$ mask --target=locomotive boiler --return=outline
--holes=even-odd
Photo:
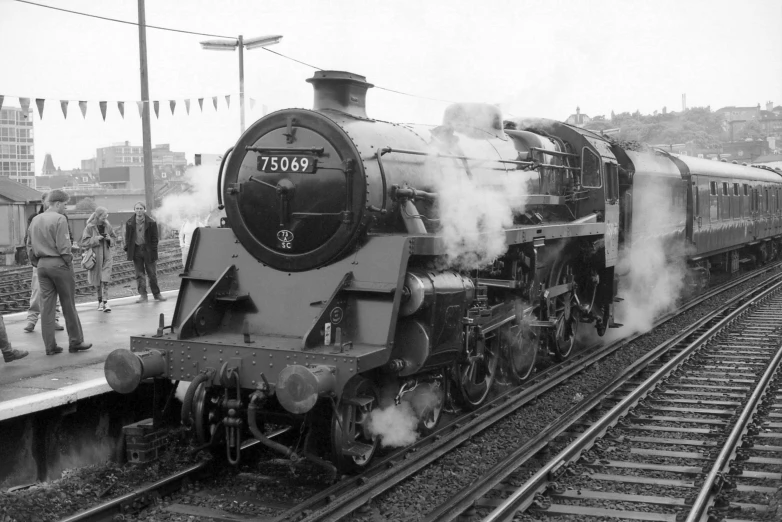
[[[539,353],[565,360],[572,352],[579,326],[591,326],[601,335],[612,323],[619,230],[620,166],[607,141],[587,131],[548,120],[505,123],[497,107],[481,104],[458,104],[448,107],[440,126],[409,125],[375,120],[366,113],[366,94],[371,85],[360,75],[337,71],[318,71],[309,81],[315,90],[313,110],[287,109],[267,115],[250,126],[224,158],[217,190],[227,215],[221,228],[197,228],[184,269],[176,309],[169,325],[153,334],[132,336],[129,350],[115,350],[106,361],[105,374],[113,390],[130,392],[145,378],[190,382],[182,408],[182,419],[202,444],[225,444],[230,460],[238,461],[241,442],[251,436],[291,459],[307,458],[324,465],[327,458],[340,472],[359,469],[371,461],[381,436],[370,428],[372,412],[407,401],[418,416],[422,433],[434,429],[446,404],[467,410],[483,405],[496,381],[520,381],[531,375]],[[498,232],[503,249],[491,258],[477,259],[468,252],[453,253],[453,223],[444,222],[445,207],[468,210],[475,191],[459,192],[460,185],[511,194],[508,220]],[[290,448],[266,438],[265,425],[297,426],[305,436],[303,444]],[[463,246],[477,239],[456,228],[456,243]],[[477,243],[490,240],[488,231],[478,231]]]

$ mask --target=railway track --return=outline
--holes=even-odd
[[[337,520],[355,511],[360,511],[379,495],[405,480],[487,428],[582,370],[627,345],[645,334],[638,334],[622,340],[576,354],[565,363],[545,369],[521,387],[507,390],[478,410],[461,416],[443,426],[435,433],[410,446],[391,453],[381,459],[360,475],[346,478],[312,496],[306,501],[286,510],[281,510],[278,505],[274,520],[282,522],[286,520],[309,521]],[[118,509],[116,500],[90,510],[88,515],[76,515],[67,519],[68,522],[113,520],[111,513],[134,511],[141,508],[144,503],[138,499],[151,498],[153,488],[126,500]],[[678,310],[662,317],[655,323],[655,327],[715,296],[740,284],[766,270],[777,270],[782,264],[775,264],[714,289],[692,300]],[[204,474],[205,467],[195,466],[190,474],[183,474],[161,481],[169,491]],[[473,507],[471,501],[464,509]],[[456,516],[463,514],[463,509]]]
[[[572,408],[555,423],[490,469],[483,477],[426,516],[426,522],[455,520],[464,515],[475,516],[477,508],[485,521],[511,520],[528,509],[531,517],[582,519],[598,517],[617,519],[657,521],[744,520],[780,520],[782,511],[770,500],[782,490],[782,380],[778,371],[782,353],[782,277],[777,275],[772,286],[746,292],[657,348],[613,380]],[[559,445],[561,451],[541,465],[535,458],[552,454]]]
[[[4,314],[25,311],[29,307],[31,272],[31,266],[18,267],[0,272],[0,313]],[[158,273],[168,273],[182,268],[180,248],[176,240],[160,241],[159,250],[159,259],[157,265]],[[114,253],[111,287],[135,280],[135,270],[132,262],[127,260],[124,252]],[[80,267],[80,257],[74,257],[76,289],[77,296],[89,294],[94,292],[94,287],[87,283],[87,272]]]

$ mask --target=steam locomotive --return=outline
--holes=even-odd
[[[285,109],[256,120],[224,158],[217,189],[226,217],[220,228],[199,228],[193,236],[171,325],[152,335],[132,336],[129,350],[114,350],[104,365],[111,388],[128,394],[144,379],[190,381],[181,414],[201,444],[224,445],[231,461],[239,461],[241,442],[250,435],[292,460],[306,458],[345,473],[358,470],[370,463],[380,440],[371,428],[372,413],[389,405],[408,404],[417,414],[422,432],[433,431],[447,404],[466,410],[482,406],[497,381],[522,381],[533,373],[538,355],[564,360],[574,351],[579,328],[591,328],[599,335],[618,325],[613,318],[618,282],[616,267],[621,247],[655,238],[703,277],[715,266],[731,270],[748,257],[763,262],[777,255],[781,233],[780,174],[755,168],[666,154],[633,152],[590,131],[549,120],[505,121],[496,106],[460,103],[447,108],[441,126],[402,125],[373,119],[366,114],[367,79],[341,71],[319,71],[309,80],[315,91],[313,110]],[[474,189],[510,197],[510,208],[499,232],[501,252],[485,259],[470,258],[470,246],[492,240],[487,232],[456,238],[458,254],[446,235],[445,209],[475,209]],[[293,425],[304,435],[304,443],[292,448],[269,439],[266,426]],[[645,198],[653,190],[665,205]],[[473,189],[459,193],[459,183]]]

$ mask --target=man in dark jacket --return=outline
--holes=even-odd
[[[148,302],[145,273],[149,278],[150,284],[154,299],[160,301],[167,300],[160,293],[156,273],[156,262],[158,258],[158,249],[159,233],[156,221],[146,213],[146,205],[142,202],[137,202],[134,207],[135,215],[126,222],[125,231],[125,249],[128,260],[134,263],[138,291],[140,296],[136,303]]]

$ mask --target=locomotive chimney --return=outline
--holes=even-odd
[[[364,76],[342,71],[317,71],[314,76],[306,81],[313,84],[314,92],[314,110],[321,110],[328,109],[340,111],[361,118],[368,118],[366,111],[366,94],[368,89],[374,86],[366,81]]]

